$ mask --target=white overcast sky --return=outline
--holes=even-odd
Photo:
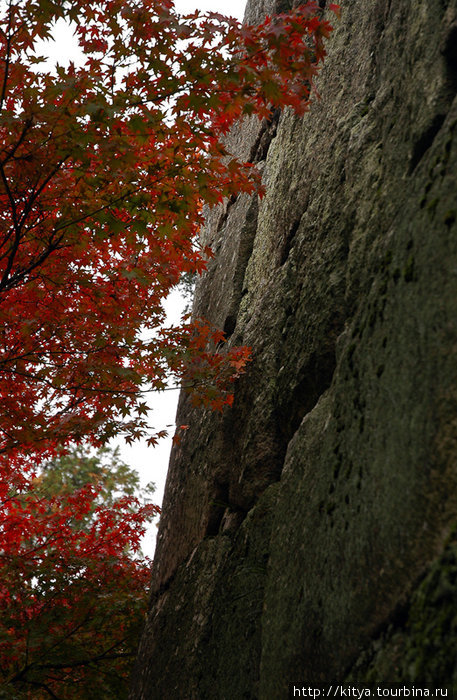
[[[175,416],[178,397],[178,391],[167,391],[160,394],[150,395],[149,403],[152,409],[150,417],[155,430],[167,429],[170,437],[161,440],[157,447],[152,448],[139,441],[130,446],[121,439],[111,442],[119,446],[123,460],[138,472],[143,486],[152,480],[156,485],[155,502],[160,505],[162,501],[171,446],[171,440],[175,430]],[[45,42],[37,53],[48,56],[51,61],[64,65],[71,60],[77,62],[78,50],[77,44],[70,28],[59,21],[56,30],[54,42]],[[175,6],[182,15],[196,11],[212,11],[242,19],[246,2],[241,0],[175,0]],[[178,292],[171,294],[165,305],[167,313],[167,325],[179,323],[183,305],[183,301]],[[155,548],[156,524],[151,524],[143,540],[142,545],[144,554],[152,556]]]

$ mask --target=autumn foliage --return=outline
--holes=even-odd
[[[2,453],[42,452],[49,445],[89,435],[98,442],[121,430],[136,437],[148,429],[139,408],[144,387],[161,390],[172,373],[191,385],[194,380],[185,371],[201,348],[192,340],[200,330],[193,325],[183,328],[178,347],[162,327],[162,302],[184,271],[204,271],[207,252],[199,249],[197,235],[202,222],[202,204],[213,204],[240,192],[252,192],[258,184],[252,166],[227,156],[221,138],[239,116],[254,113],[266,119],[272,107],[290,105],[301,113],[308,104],[311,81],[324,54],[324,38],[329,34],[329,23],[317,17],[314,3],[254,27],[241,27],[237,21],[216,15],[178,17],[168,0],[73,2],[31,0],[10,3],[0,22],[2,61],[0,65],[0,226],[0,316],[2,331],[0,342],[0,436]],[[58,17],[73,23],[86,63],[52,72],[43,68],[34,48],[39,38],[47,38]]]
[[[32,480],[27,491],[18,492],[13,489],[3,498],[0,519],[0,677],[0,697],[118,698],[126,696],[128,678],[146,608],[146,592],[150,574],[150,562],[140,556],[139,544],[147,522],[158,512],[158,508],[138,496],[138,478],[119,458],[118,453],[105,449],[91,455],[79,448],[43,464],[40,476]]]
[[[146,514],[140,507],[135,517],[123,503],[99,509],[91,526],[76,527],[94,499],[94,484],[42,500],[34,486],[39,463],[56,457],[61,447],[86,440],[97,447],[119,433],[131,440],[145,435],[152,445],[159,437],[148,424],[145,391],[166,389],[171,379],[193,392],[193,401],[219,409],[232,401],[231,385],[249,360],[249,349],[224,347],[223,335],[200,318],[172,330],[164,328],[163,301],[185,273],[202,273],[212,252],[199,246],[198,233],[203,221],[202,208],[260,188],[255,168],[228,155],[222,139],[236,120],[251,115],[267,120],[272,109],[289,106],[301,114],[308,106],[314,77],[325,54],[324,41],[332,29],[314,2],[250,27],[214,13],[179,17],[169,0],[9,0],[0,5],[0,461],[2,487],[0,610],[12,609],[10,634],[0,638],[3,655],[30,615],[49,620],[50,633],[62,634],[60,622],[68,613],[65,586],[83,591],[86,579],[109,595],[111,580],[128,595],[128,579],[138,569],[125,552]],[[72,23],[83,57],[81,63],[50,69],[38,54],[39,41],[49,38],[57,19]],[[35,596],[34,586],[39,585],[40,557],[55,562],[55,577],[41,598]],[[93,613],[82,591],[74,617],[75,625]],[[28,595],[20,598],[17,593],[28,579]]]

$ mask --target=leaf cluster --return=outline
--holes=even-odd
[[[11,484],[1,503],[0,536],[0,696],[7,697],[46,697],[75,698],[125,697],[130,672],[147,604],[146,594],[151,562],[140,555],[139,543],[146,524],[160,510],[146,499],[138,499],[138,476],[119,459],[117,451],[86,452],[80,447],[47,463],[39,475],[20,488]],[[9,482],[8,473],[2,472],[2,484]]]
[[[150,431],[141,405],[144,388],[162,391],[171,379],[196,387],[203,372],[211,403],[217,390],[230,403],[230,370],[240,354],[224,350],[186,363],[201,326],[188,322],[179,333],[159,331],[164,319],[163,301],[183,275],[203,273],[209,250],[201,250],[198,239],[203,207],[260,187],[255,168],[228,155],[222,139],[236,119],[252,114],[265,119],[273,108],[290,106],[300,113],[308,107],[312,82],[325,53],[324,42],[331,29],[314,2],[251,28],[214,13],[179,17],[168,0],[110,0],[59,2],[51,0],[10,0],[0,12],[0,364],[0,453],[25,464],[27,455],[43,455],[55,445],[90,437],[98,445],[122,431],[132,440]],[[73,23],[84,59],[81,65],[49,70],[35,51],[40,39],[52,37],[52,28],[58,19]],[[209,378],[221,369],[229,383]],[[171,339],[179,344],[169,365]],[[195,396],[206,397],[202,386]]]

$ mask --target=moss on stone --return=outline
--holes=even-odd
[[[366,683],[399,682],[413,683],[417,685],[452,686],[457,685],[457,536],[455,529],[443,551],[419,582],[407,602],[402,604],[394,616],[394,620],[360,657],[345,680],[349,682]]]

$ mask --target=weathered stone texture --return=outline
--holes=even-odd
[[[237,386],[234,406],[221,416],[194,411],[182,397],[178,422],[192,425],[171,460],[154,574],[152,605],[140,652],[132,699],[287,699],[287,681],[404,681],[443,684],[457,681],[457,298],[457,0],[345,0],[318,84],[321,97],[302,120],[287,112],[267,126],[249,122],[232,135],[234,151],[259,160],[267,193],[260,202],[244,196],[209,214],[206,236],[217,256],[198,288],[195,308],[225,329],[232,343],[252,345],[254,361]],[[254,3],[247,10],[251,21],[264,9]]]

